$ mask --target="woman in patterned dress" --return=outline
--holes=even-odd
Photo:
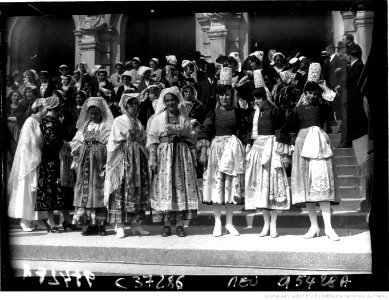
[[[149,165],[153,175],[151,186],[151,206],[153,214],[153,220],[157,222],[165,221],[165,226],[161,235],[164,237],[171,235],[171,221],[176,219],[176,233],[180,238],[186,235],[183,225],[183,220],[189,220],[197,216],[198,202],[201,197],[197,184],[196,173],[196,147],[194,138],[195,134],[192,124],[187,115],[185,105],[182,100],[182,96],[177,87],[172,87],[163,90],[159,98],[156,109],[155,116],[150,125],[147,136],[147,147],[150,153]]]
[[[58,97],[52,96],[47,98],[43,102],[43,108],[48,110],[48,114],[41,120],[40,127],[43,138],[43,142],[41,163],[39,171],[39,176],[36,202],[35,207],[35,211],[47,211],[49,222],[47,226],[47,231],[53,233],[59,232],[58,227],[55,227],[54,210],[61,210],[64,218],[62,225],[64,229],[70,228],[73,230],[81,230],[75,225],[71,224],[72,220],[69,211],[72,207],[73,197],[73,192],[72,188],[62,184],[60,168],[60,154],[66,152],[70,145],[62,139],[61,131],[61,125],[59,119],[60,109],[60,102]]]
[[[148,164],[148,152],[145,147],[146,141],[146,133],[139,119],[136,118],[137,109],[139,104],[139,93],[122,94],[120,105],[123,115],[116,118],[113,123],[107,146],[108,155],[106,167],[105,190],[104,194],[105,202],[109,212],[108,222],[111,224],[116,224],[116,230],[117,237],[122,238],[125,236],[124,229],[124,223],[132,223],[130,231],[134,234],[142,234],[146,235],[150,233],[142,228],[139,223],[145,217],[145,211],[149,209],[149,198],[150,180]]]
[[[213,205],[215,221],[215,226],[213,232],[214,237],[222,235],[221,212],[222,204],[226,208],[226,230],[231,234],[235,236],[240,234],[232,224],[234,205],[243,205],[245,193],[244,191],[245,165],[245,152],[241,140],[245,131],[245,113],[237,107],[232,86],[232,70],[229,68],[222,68],[220,76],[221,83],[218,88],[217,103],[215,110],[211,111],[204,122],[198,139],[202,146],[202,153],[200,159],[200,163],[207,166],[204,172],[203,202],[209,204]],[[207,149],[211,140],[208,159]]]
[[[102,236],[106,235],[105,227],[105,223],[107,219],[107,209],[104,204],[104,179],[101,174],[107,158],[107,151],[106,146],[110,132],[113,119],[110,109],[104,99],[100,97],[89,97],[83,106],[76,126],[78,130],[71,143],[73,162],[73,168],[76,168],[77,178],[74,194],[74,203],[77,213],[73,221],[78,222],[82,216],[87,216],[90,220],[90,224],[86,230],[81,233],[85,236],[98,234]]]
[[[263,86],[254,89],[253,94],[255,101],[255,105],[250,116],[250,124],[252,128],[252,134],[246,149],[247,154],[246,159],[245,188],[245,210],[261,209],[263,213],[264,223],[263,229],[259,236],[261,237],[269,235],[274,238],[278,237],[276,226],[278,211],[287,210],[290,208],[290,193],[287,175],[283,163],[285,156],[291,155],[290,146],[276,142],[275,130],[280,128],[285,122],[284,116],[270,100],[268,100],[263,79],[262,78]]]

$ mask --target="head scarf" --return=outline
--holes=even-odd
[[[121,76],[122,79],[124,76],[127,76],[131,78],[132,80],[131,72],[130,71],[127,71],[123,72],[123,74]]]
[[[155,116],[156,116],[161,113],[164,112],[166,107],[164,102],[164,98],[168,93],[173,94],[177,97],[179,101],[178,105],[178,109],[183,115],[187,117],[186,107],[183,99],[182,95],[179,90],[178,87],[174,86],[173,87],[167,88],[163,90],[162,91],[158,99],[157,105],[155,111]]]
[[[139,97],[140,93],[131,93],[127,94],[123,93],[120,100],[119,104],[122,114],[126,114],[127,113],[126,109],[126,105],[129,99],[136,98],[139,104]]]
[[[169,55],[165,57],[167,58],[166,59],[169,64],[171,64],[176,65],[177,63],[177,59],[175,55]]]
[[[276,52],[276,54],[275,52],[271,59],[270,65],[274,65],[274,58],[278,55],[279,55],[284,58],[286,57],[280,52]]]
[[[238,70],[240,73],[241,69],[241,60],[239,56],[239,53],[237,52],[232,52],[227,56],[232,57],[238,62]]]
[[[262,51],[256,51],[252,53],[248,56],[255,56],[262,62],[263,60],[264,52]]]
[[[189,89],[192,90],[194,99],[195,101],[199,101],[197,99],[198,93],[197,95],[197,90],[195,89],[193,85],[189,84],[187,84],[183,86],[181,90],[181,91],[182,96],[184,91],[185,90]],[[184,102],[187,101],[184,98],[184,97],[183,95]]]
[[[183,68],[184,68],[188,65],[192,63],[191,61],[187,60],[183,60],[181,65],[182,67]]]
[[[27,73],[29,72],[33,73],[33,76],[35,80],[36,81],[38,82],[39,81],[39,77],[36,71],[32,69],[31,69],[29,70],[28,70],[23,73],[24,79],[24,81],[27,81]]]
[[[115,64],[115,68],[118,66],[122,66],[124,69],[124,64],[122,62],[118,62]]]
[[[84,103],[81,109],[79,117],[76,126],[77,130],[81,130],[83,126],[89,119],[88,115],[88,111],[89,107],[94,106],[95,106],[100,109],[100,110],[102,114],[102,122],[106,122],[111,123],[114,119],[113,115],[112,115],[111,111],[106,102],[102,97],[89,97]]]
[[[142,66],[140,67],[139,67],[138,71],[138,75],[142,76],[143,77],[145,72],[153,70],[149,67],[143,66]]]
[[[140,65],[141,63],[140,58],[139,57],[135,57],[131,60],[134,61],[134,60],[137,61]]]
[[[43,108],[48,109],[48,110],[56,108],[60,103],[60,101],[58,97],[54,96],[50,96],[50,97],[44,99],[42,103]]]
[[[49,77],[49,75],[48,71],[44,70],[42,70],[39,74],[39,76],[44,76]]]
[[[77,67],[77,68],[80,72],[81,73],[80,65],[83,65],[85,67],[86,73],[89,73],[89,68],[86,62],[82,62],[78,64]]]
[[[159,65],[159,59],[157,58],[152,58],[149,60],[155,62],[158,67]]]
[[[85,99],[83,100],[86,100],[87,96],[86,92],[82,90],[78,90],[80,91],[77,91],[74,95],[75,98],[78,94],[83,95],[81,96]]]

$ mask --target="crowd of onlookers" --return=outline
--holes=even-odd
[[[46,151],[39,174],[37,211],[67,210],[65,195],[61,190],[61,204],[54,205],[50,199],[59,199],[57,195],[52,196],[54,188],[60,190],[59,178],[53,181],[59,170],[53,168],[60,156],[62,160],[73,160],[72,168],[77,169],[77,183],[68,184],[76,189],[68,191],[67,197],[73,199],[77,210],[73,225],[67,211],[63,227],[78,230],[77,221],[87,212],[93,215],[100,228],[90,226],[84,234],[105,234],[104,223],[107,219],[123,227],[127,217],[123,217],[123,204],[144,205],[135,212],[144,211],[151,200],[151,207],[165,223],[163,236],[170,235],[170,219],[183,220],[195,217],[198,201],[214,204],[246,204],[247,209],[264,209],[265,226],[262,234],[276,237],[275,224],[277,210],[289,209],[291,204],[308,203],[311,228],[305,237],[310,238],[318,234],[318,225],[311,202],[319,203],[325,217],[326,233],[330,239],[339,240],[331,227],[329,204],[335,202],[330,143],[321,144],[317,149],[307,144],[323,143],[328,138],[321,128],[328,133],[332,132],[331,121],[340,121],[341,143],[336,147],[349,148],[353,140],[367,133],[367,120],[358,86],[358,81],[364,67],[361,48],[354,43],[352,35],[346,34],[343,41],[335,45],[330,43],[322,53],[322,61],[316,62],[298,52],[287,55],[273,49],[265,51],[259,48],[242,60],[237,51],[218,57],[215,62],[209,62],[196,50],[179,63],[175,55],[168,55],[163,65],[158,58],[151,58],[145,66],[137,56],[124,63],[115,63],[115,73],[111,74],[104,67],[97,65],[92,70],[82,61],[71,74],[68,66],[61,64],[59,77],[46,71],[27,70],[22,74],[17,70],[7,77],[7,131],[9,135],[8,160],[10,170],[24,122],[29,119],[29,126],[36,126],[30,116],[37,120],[43,135],[43,153]],[[233,226],[231,206],[226,205],[228,231],[235,236],[239,234]],[[220,208],[215,209],[215,236],[221,235]],[[204,176],[203,196],[199,197],[196,179]],[[293,197],[289,193],[287,176],[292,175]],[[121,165],[123,170],[118,169],[117,156],[125,157]],[[305,185],[309,181],[312,196],[307,196]],[[185,236],[182,226],[178,226],[176,235]],[[138,225],[141,218],[137,215],[135,229],[144,232]],[[54,232],[52,214],[48,231]],[[293,168],[286,173],[293,154]],[[115,202],[110,198],[111,194],[121,199]],[[152,180],[147,175],[150,170],[154,175]],[[105,182],[98,176],[105,172]],[[183,201],[182,208],[173,201]],[[65,172],[61,164],[61,179]],[[105,185],[114,188],[103,191]],[[151,185],[140,190],[146,182]],[[118,145],[127,142],[125,149]],[[149,201],[148,190],[153,194]],[[47,149],[54,149],[51,155]]]

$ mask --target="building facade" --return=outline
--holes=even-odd
[[[163,60],[166,55],[174,54],[181,59],[189,52],[196,50],[201,52],[208,61],[215,61],[218,55],[238,51],[241,58],[247,57],[256,42],[260,42],[270,49],[281,51],[291,51],[294,45],[299,49],[303,48],[303,55],[308,56],[320,53],[328,42],[332,41],[335,45],[341,40],[344,33],[352,33],[364,52],[362,58],[365,63],[371,46],[374,15],[373,11],[334,11],[311,16],[304,15],[266,14],[244,12],[232,13],[228,12],[216,13],[188,13],[183,15],[176,13],[159,15],[151,12],[148,16],[138,16],[134,13],[128,14],[73,15],[58,17],[10,17],[7,24],[8,32],[7,38],[8,50],[7,73],[17,70],[23,71],[30,68],[38,70],[45,69],[57,73],[59,65],[66,64],[73,69],[79,62],[86,62],[91,69],[94,65],[102,65],[110,71],[116,62],[129,60],[135,56],[139,56],[144,64],[153,56]]]

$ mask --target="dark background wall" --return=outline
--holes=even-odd
[[[274,49],[286,55],[291,52],[299,51],[302,55],[313,58],[316,60],[320,58],[320,52],[325,49],[326,44],[331,40],[332,21],[330,12],[326,12],[313,14],[293,14],[286,12],[280,12],[274,11],[270,13],[262,12],[254,12],[250,13],[250,47],[253,47],[255,42],[262,42],[266,50]]]
[[[74,60],[75,50],[74,23],[72,17],[70,16],[27,16],[19,17],[11,34],[11,43],[9,46],[11,60],[10,62],[11,72],[16,69],[22,72],[28,69],[35,69],[36,71],[47,70],[52,75],[57,75],[59,72],[59,67],[62,63],[68,65],[71,70],[74,68]]]
[[[179,59],[184,58],[187,53],[194,51],[196,47],[195,20],[195,13],[177,13],[165,14],[152,13],[145,15],[141,15],[135,16],[130,14],[128,21],[126,36],[125,53],[126,61],[135,56],[140,57],[142,64],[147,65],[147,61],[152,57],[157,57],[160,61],[162,65],[165,65],[165,56],[173,54]]]

